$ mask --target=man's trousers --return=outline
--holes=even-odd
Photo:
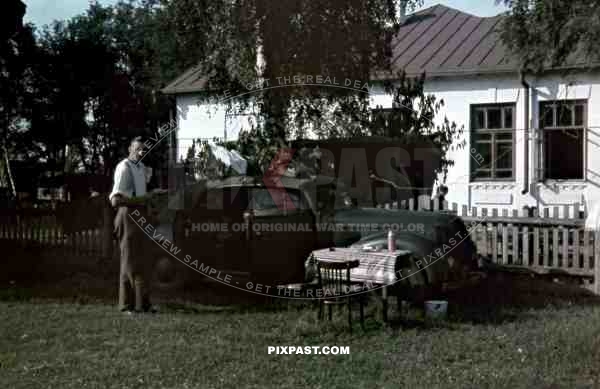
[[[151,279],[153,259],[151,253],[153,243],[143,230],[143,224],[138,220],[146,214],[144,208],[119,207],[114,221],[115,233],[119,242],[120,254],[120,265],[118,305],[120,310],[129,310],[142,311],[150,307],[149,294],[149,283]]]

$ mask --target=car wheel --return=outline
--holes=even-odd
[[[181,269],[181,265],[176,259],[165,256],[160,256],[155,262],[152,275],[154,287],[164,290],[173,290],[182,287],[185,281],[183,273]]]
[[[414,257],[411,266],[412,277],[420,277],[416,280],[410,280],[399,288],[405,293],[409,294],[408,299],[420,304],[427,300],[443,297],[443,284],[448,272],[448,260],[452,257],[441,259],[439,263],[434,263],[426,265],[421,264],[417,266],[417,261],[424,260],[434,252],[437,246],[433,241],[415,236],[398,236],[396,242],[397,248],[411,251]],[[407,287],[409,283],[412,287]]]

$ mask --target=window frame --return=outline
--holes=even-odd
[[[502,103],[485,103],[471,104],[469,109],[470,117],[469,131],[470,137],[469,160],[469,174],[470,182],[516,182],[516,102],[504,102]],[[478,143],[485,143],[490,145],[490,158],[492,161],[490,168],[485,170],[490,172],[490,177],[476,177],[475,174],[478,169],[475,165],[474,157],[472,152],[473,148],[480,156],[480,152],[476,147],[477,142],[475,138],[477,134],[490,134],[490,141],[481,141]],[[497,170],[508,171],[508,169],[498,169],[496,166],[497,162],[496,153],[499,144],[510,144],[512,152],[512,156],[511,160],[512,164],[510,177],[497,177]],[[488,110],[495,109],[500,109],[501,115],[500,120],[503,127],[506,123],[506,108],[511,108],[512,112],[512,128],[488,128]],[[475,128],[475,116],[476,112],[481,110],[485,111],[484,118],[483,128]],[[511,134],[512,139],[507,141],[496,139],[498,134]]]
[[[539,132],[537,139],[536,181],[541,183],[548,182],[587,182],[587,150],[588,124],[589,103],[588,99],[562,99],[560,100],[544,100],[538,102],[538,117],[537,117]],[[546,133],[550,131],[560,131],[563,130],[573,130],[580,131],[582,136],[582,176],[579,178],[550,178],[546,176],[548,170],[546,155]],[[559,106],[566,104],[572,107],[572,112],[571,125],[559,125]],[[545,126],[543,114],[547,105],[553,106],[552,113],[552,126]],[[576,106],[583,106],[582,121],[581,125],[576,125]]]

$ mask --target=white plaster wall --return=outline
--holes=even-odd
[[[251,129],[253,125],[256,125],[256,116],[249,111],[242,111],[237,108],[233,108],[228,114],[226,105],[203,102],[198,105],[199,95],[193,94],[177,96],[176,102],[177,108],[178,131],[177,135],[178,149],[178,160],[186,157],[187,150],[192,144],[192,139],[202,138],[207,139],[217,138],[229,141],[234,141],[238,139],[241,132]],[[310,126],[305,129],[304,137],[315,139],[317,136]],[[294,107],[292,106],[289,111],[292,112]]]
[[[217,138],[229,141],[234,141],[238,139],[240,132],[250,128],[254,119],[254,115],[244,114],[237,114],[235,115],[227,114],[226,106],[222,104],[208,103],[198,104],[199,95],[192,94],[176,96],[178,131],[177,135],[178,147],[178,159],[185,158],[188,149],[192,143],[192,139],[208,139]]]
[[[369,93],[369,100],[370,108],[373,109],[377,108],[379,106],[384,109],[388,108],[392,108],[393,102],[393,96],[385,93],[383,87],[379,84],[375,84],[370,87]]]
[[[225,109],[215,104],[208,104],[198,105],[199,95],[181,95],[176,98],[178,131],[177,133],[178,159],[185,158],[188,148],[192,143],[192,139],[203,138],[214,138],[212,137],[224,138]]]

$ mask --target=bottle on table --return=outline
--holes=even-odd
[[[395,242],[395,238],[394,234],[392,230],[389,230],[388,235],[388,251],[391,253],[396,251]]]

